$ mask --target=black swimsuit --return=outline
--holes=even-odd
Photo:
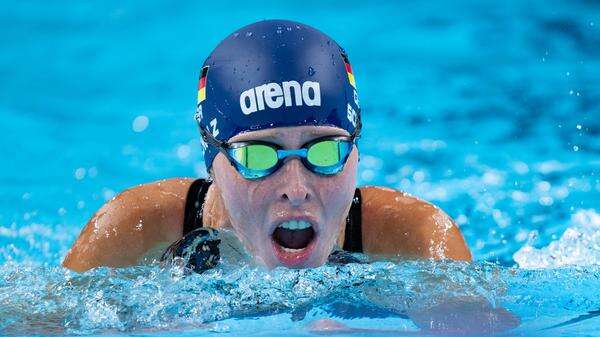
[[[186,202],[183,229],[183,236],[199,228],[203,228],[202,217],[202,211],[205,198],[211,182],[204,179],[197,179],[191,185],[188,191]],[[354,252],[363,253],[362,241],[361,220],[361,196],[360,189],[356,187],[353,201],[348,215],[346,221],[345,235],[343,249],[348,252]]]

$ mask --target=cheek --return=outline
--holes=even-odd
[[[265,199],[260,196],[255,184],[245,179],[236,171],[222,154],[219,154],[213,163],[215,180],[220,190],[224,205],[232,221],[232,225],[237,233],[244,235],[243,233],[253,229],[254,224],[258,223],[263,212],[268,208],[264,206]],[[237,227],[241,224],[244,224],[243,228]]]
[[[324,206],[324,210],[326,217],[330,220],[341,220],[341,217],[346,217],[345,213],[352,200],[356,186],[356,171],[358,158],[356,149],[354,149],[349,158],[343,171],[339,174],[335,176],[322,178],[317,190],[320,196]]]
[[[239,174],[231,165],[223,155],[219,153],[213,163],[215,181],[217,184],[221,193],[224,205],[230,215],[234,220],[239,218],[247,213],[246,205],[248,205],[248,193],[250,186],[246,180],[239,176]]]

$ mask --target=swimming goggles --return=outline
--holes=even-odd
[[[292,156],[299,157],[304,166],[312,172],[326,176],[334,175],[342,171],[354,145],[360,136],[361,123],[359,118],[353,134],[349,136],[325,136],[307,142],[298,149],[287,150],[274,143],[263,141],[246,141],[229,143],[217,140],[210,132],[200,126],[200,132],[205,143],[216,147],[230,162],[245,179],[253,180],[263,178],[273,173],[283,166],[285,158]]]

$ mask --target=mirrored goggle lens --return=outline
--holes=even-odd
[[[339,140],[324,140],[311,145],[308,149],[307,156],[308,162],[315,166],[326,167],[337,165],[344,161],[348,154],[351,144],[349,141]]]
[[[231,149],[230,152],[232,156],[238,163],[247,168],[253,170],[266,170],[271,168],[277,164],[278,159],[276,150],[273,148],[265,145],[257,144],[252,144],[241,147]]]

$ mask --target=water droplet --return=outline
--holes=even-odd
[[[313,76],[315,73],[315,71],[313,67],[311,66],[309,66],[308,70],[308,74],[309,76]]]
[[[293,29],[290,27],[285,28],[288,30],[286,31],[290,31]]]
[[[238,31],[237,33],[236,31],[233,35],[234,38],[238,37],[239,35]]]
[[[138,132],[136,133],[142,132],[148,127],[149,123],[149,119],[147,116],[141,115],[135,118],[132,124],[132,128],[134,132]]]
[[[82,167],[76,169],[74,175],[77,180],[83,180],[81,179],[85,178],[86,173],[86,169]]]
[[[141,231],[143,228],[143,221],[141,218],[135,228],[136,231]]]

